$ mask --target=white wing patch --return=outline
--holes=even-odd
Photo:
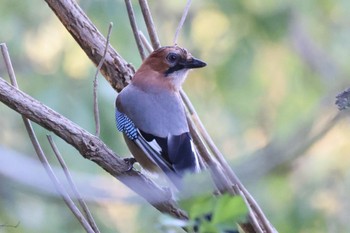
[[[198,154],[195,148],[195,146],[192,140],[190,141],[191,143],[191,149],[194,155],[195,159],[195,172],[198,173],[202,170],[201,169],[199,161]]]
[[[151,141],[147,143],[156,151],[160,154],[162,153],[162,150],[158,143],[157,143],[155,139],[154,139]]]

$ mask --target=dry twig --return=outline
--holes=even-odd
[[[95,130],[95,134],[98,138],[100,135],[100,119],[99,115],[98,98],[98,94],[97,90],[98,84],[98,74],[105,60],[109,44],[111,31],[114,23],[110,22],[108,30],[107,37],[106,41],[105,48],[103,55],[97,67],[96,72],[94,77],[93,86],[93,104],[94,110]]]
[[[138,33],[141,39],[141,41],[144,47],[147,49],[148,53],[150,53],[154,50],[153,49],[151,45],[148,41],[146,37],[145,36],[142,31],[138,31]]]
[[[48,140],[54,153],[60,164],[63,170],[67,180],[69,184],[83,211],[88,222],[93,229],[95,233],[100,233],[100,232],[89,209],[84,200],[80,194],[76,186],[68,169],[65,162],[51,136],[52,135],[47,135]]]
[[[68,31],[95,65],[97,66],[101,60],[102,57],[105,50],[106,40],[104,36],[99,31],[74,0],[63,0],[59,1],[55,0],[45,0],[45,1],[56,15]],[[109,45],[103,64],[100,70],[102,74],[110,84],[116,91],[122,90],[127,84],[133,75],[134,71],[133,67],[129,64]]]
[[[151,42],[154,50],[159,49],[157,48],[161,47],[158,36],[156,32],[156,28],[155,28],[153,20],[150,9],[149,8],[147,0],[139,0],[139,2],[146,25]]]
[[[23,114],[22,118],[30,139],[33,145],[39,159],[42,164],[55,187],[58,192],[61,196],[68,207],[72,212],[83,227],[88,233],[94,233],[94,232],[89,224],[66,192],[61,184],[55,175],[38,141],[34,131],[30,122]],[[2,53],[11,82],[14,88],[18,89],[18,86],[16,78],[6,44],[0,44]]]
[[[57,178],[52,169],[39,143],[29,120],[23,117],[25,126],[37,154],[46,171],[55,187],[58,192],[61,196],[68,207],[83,227],[87,233],[95,233],[93,229],[92,229],[90,225],[77,207],[67,193],[62,185]]]
[[[177,41],[179,33],[181,29],[182,28],[186,18],[192,2],[192,0],[187,0],[187,2],[184,10],[180,21],[175,33],[174,39],[173,43],[176,44],[177,44]]]
[[[138,49],[139,52],[142,60],[144,60],[146,57],[142,44],[140,36],[138,32],[139,31],[136,22],[134,12],[132,5],[131,0],[125,0],[125,4],[127,9],[128,14],[131,27],[133,32],[134,38],[136,42]]]

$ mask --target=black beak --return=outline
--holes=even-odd
[[[183,64],[184,67],[189,69],[196,68],[200,68],[206,66],[206,63],[198,59],[192,57],[188,60],[186,60]]]

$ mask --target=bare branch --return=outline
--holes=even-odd
[[[138,31],[139,36],[141,39],[143,46],[147,49],[148,53],[150,53],[154,50],[153,49],[151,45],[148,41],[146,37],[145,36],[142,31]]]
[[[150,10],[148,5],[147,0],[139,0],[139,2],[146,25],[151,42],[154,50],[155,50],[161,47],[159,40],[154,24]]]
[[[129,165],[109,148],[98,138],[75,124],[68,119],[59,114],[28,95],[10,85],[0,77],[0,101],[9,107],[45,128],[51,131],[76,148],[83,157],[93,161],[113,176],[118,179],[145,199],[152,205],[160,211],[169,214],[178,218],[185,218],[186,216],[181,210],[177,208],[175,202],[171,197],[169,190],[164,190],[140,173],[131,169]]]
[[[68,181],[69,185],[71,188],[81,207],[84,213],[87,220],[94,231],[96,233],[100,233],[100,232],[88,207],[83,199],[80,194],[74,182],[66,165],[63,158],[60,153],[58,149],[51,136],[52,135],[47,135],[48,140],[54,153],[60,164]]]
[[[248,191],[240,181],[238,177],[230,167],[222,154],[216,146],[212,139],[205,128],[196,112],[194,107],[185,92],[181,89],[180,93],[185,106],[186,106],[196,126],[198,127],[200,134],[203,138],[205,143],[218,161],[224,171],[224,174],[227,175],[232,185],[237,185],[242,192],[245,198],[249,203],[249,204],[259,217],[259,218],[267,232],[274,232],[274,230],[266,217],[259,206]],[[256,221],[252,221],[253,224],[256,224]],[[260,228],[260,226],[256,226],[255,228]],[[209,156],[210,160],[213,160],[210,158]]]
[[[186,18],[192,2],[192,0],[187,0],[187,2],[181,18],[178,26],[175,33],[174,40],[174,44],[177,44],[177,41],[179,33],[181,29],[182,28]]]
[[[253,224],[251,224],[255,231],[260,233],[264,233],[264,231],[262,230],[256,215],[255,215],[254,211],[252,211],[250,203],[247,199],[244,193],[240,190],[238,186],[234,186],[234,188],[237,194],[239,194],[243,199],[245,203],[249,210],[248,216],[250,221]]]
[[[65,191],[63,187],[58,180],[49,164],[45,155],[38,141],[34,131],[30,122],[23,114],[22,118],[30,139],[33,145],[39,159],[45,169],[47,173],[54,185],[56,189],[60,194],[66,204],[86,231],[86,232],[90,233],[94,233],[94,232],[84,217],[69,196]],[[7,69],[12,84],[17,90],[18,86],[14,71],[8,51],[6,44],[0,44],[2,53],[4,58]]]
[[[104,37],[92,23],[86,15],[74,0],[64,0],[60,1],[52,0],[45,0],[50,7],[83,50],[95,65],[97,66],[101,60],[105,49],[106,40]],[[122,90],[124,86],[126,86],[128,81],[130,80],[134,73],[133,67],[129,64],[115,51],[111,45],[109,45],[105,60],[101,68],[101,72],[114,89],[118,91]]]
[[[18,86],[15,74],[10,57],[7,47],[5,43],[1,43],[0,45],[2,54],[4,59],[7,71],[10,78],[11,83],[14,87],[18,88]]]
[[[135,18],[134,12],[131,1],[129,0],[125,0],[125,2],[129,18],[131,27],[133,32],[134,38],[136,42],[140,55],[142,60],[144,60],[146,57],[142,44],[138,31],[138,29]]]
[[[105,48],[103,55],[97,67],[96,72],[94,77],[93,86],[93,101],[94,110],[95,130],[95,134],[98,138],[100,135],[100,119],[99,115],[98,98],[98,94],[97,90],[98,84],[98,74],[105,60],[109,44],[111,31],[114,23],[110,22],[108,30]]]
[[[69,196],[67,192],[64,189],[62,185],[57,178],[48,162],[46,157],[38,141],[31,125],[30,121],[24,117],[23,118],[25,126],[33,145],[38,156],[47,173],[54,185],[56,189],[60,194],[66,204],[86,231],[86,232],[90,233],[94,233],[94,231],[84,217],[80,211]]]

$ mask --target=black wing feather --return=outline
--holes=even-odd
[[[171,169],[175,171],[177,175],[182,176],[184,172],[190,171],[191,172],[195,172],[197,168],[198,164],[196,158],[196,156],[192,148],[191,139],[190,134],[187,132],[180,135],[174,135],[176,136],[170,135],[165,138],[154,136],[150,134],[140,131],[142,136],[149,142],[155,140],[161,149],[161,155],[164,160],[171,164]]]

